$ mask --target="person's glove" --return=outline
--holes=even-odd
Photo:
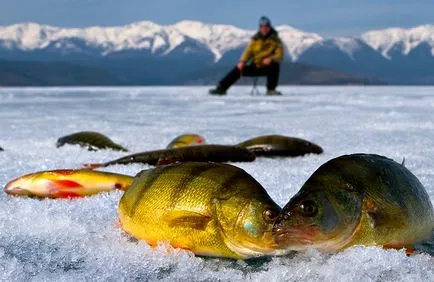
[[[241,71],[244,69],[245,65],[245,63],[244,62],[240,62],[237,64],[237,68]]]
[[[264,60],[263,58],[262,64],[265,66],[267,66],[271,64],[272,63],[272,59],[270,58],[265,58]]]

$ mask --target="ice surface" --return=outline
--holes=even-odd
[[[16,176],[39,170],[63,168],[77,168],[85,162],[105,161],[124,154],[110,151],[89,152],[73,145],[55,149],[56,138],[81,130],[92,130],[101,132],[135,152],[163,148],[177,135],[187,132],[196,132],[205,136],[210,143],[233,144],[258,135],[276,133],[305,138],[321,145],[325,150],[325,155],[291,159],[258,159],[255,163],[238,164],[258,179],[280,205],[284,205],[297,191],[313,171],[329,159],[346,153],[365,152],[385,155],[399,161],[406,157],[406,165],[423,183],[434,201],[434,87],[284,87],[284,97],[251,97],[249,88],[236,88],[226,97],[214,97],[206,95],[207,89],[200,87],[174,87],[170,88],[131,88],[109,89],[104,88],[0,89],[0,146],[6,150],[0,153],[0,187]],[[143,242],[131,242],[116,226],[117,213],[116,209],[121,191],[75,201],[11,198],[0,192],[0,280],[11,281],[66,281],[177,280],[216,280],[297,281],[301,280],[326,281],[434,281],[434,258],[428,255],[407,256],[401,251],[384,250],[373,247],[356,247],[334,255],[325,255],[312,251],[307,254],[245,262],[199,258],[186,251],[171,250],[164,246],[154,251]],[[110,171],[133,174],[148,166],[133,165],[109,167]]]

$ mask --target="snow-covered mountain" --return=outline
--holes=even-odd
[[[278,34],[284,43],[287,49],[287,52],[292,61],[297,61],[300,55],[308,49],[314,44],[320,42],[325,39],[319,35],[314,33],[307,33],[289,26],[287,25],[277,26],[276,30],[280,33]]]
[[[408,55],[413,50],[422,44],[428,44],[431,48],[431,54],[434,55],[434,25],[424,25],[417,27],[408,29],[398,28],[392,28],[367,32],[361,35],[361,38],[374,49],[380,52],[385,57],[389,59],[394,59],[390,53],[393,51],[398,51],[403,55]]]
[[[200,42],[209,48],[215,56],[215,62],[220,60],[226,52],[245,46],[254,31],[245,30],[229,25],[207,24],[195,21],[182,21],[170,27],[177,30],[186,36],[190,37]]]
[[[227,64],[236,60],[255,31],[242,29],[229,25],[207,24],[195,21],[184,21],[171,25],[161,25],[148,21],[144,21],[118,27],[63,28],[33,23],[26,23],[0,27],[0,58],[7,59],[57,60],[78,59],[136,58],[140,60],[146,58],[153,62],[162,60],[166,63],[174,61],[198,68],[216,63]],[[286,25],[276,27],[285,45],[287,58],[292,61],[319,65],[339,70],[381,77],[390,80],[405,78],[407,68],[411,70],[411,75],[415,76],[434,77],[431,73],[431,63],[434,67],[434,25],[426,25],[408,29],[394,28],[367,32],[357,37],[325,38],[318,34],[305,32]]]
[[[149,50],[152,54],[166,55],[190,38],[200,42],[214,54],[216,63],[228,52],[245,46],[255,31],[242,29],[229,25],[207,24],[195,21],[182,21],[173,25],[164,26],[148,21],[143,21],[120,27],[90,27],[81,29],[75,28],[61,28],[33,23],[16,24],[9,26],[0,26],[0,46],[9,49],[18,49],[22,51],[29,51],[42,50],[53,45],[63,52],[76,52],[83,51],[74,41],[84,42],[87,47],[100,49],[102,55],[129,50]],[[313,44],[324,39],[320,35],[312,33],[306,33],[292,27],[284,25],[277,28],[282,39],[287,47],[288,55],[294,61],[308,48]]]
[[[206,45],[212,50],[216,57],[216,61],[220,60],[224,54],[232,50],[243,48],[248,42],[251,37],[255,32],[254,30],[243,30],[230,25],[221,25],[205,24],[195,21],[182,21],[173,26],[185,35],[195,39]],[[276,28],[279,34],[286,46],[288,56],[295,62],[303,52],[313,44],[323,39],[320,35],[312,33],[307,33],[286,25],[283,25]]]
[[[0,44],[5,48],[16,48],[24,51],[41,50],[57,42],[56,48],[64,50],[70,50],[75,52],[80,51],[74,43],[60,43],[69,41],[82,40],[88,47],[99,48],[102,50],[101,55],[105,55],[110,53],[133,49],[138,50],[144,49],[149,50],[153,53],[168,53],[186,40],[185,36],[176,29],[171,27],[164,27],[151,22],[146,21],[135,23],[121,27],[91,27],[82,29],[74,28],[61,28],[33,23],[27,23],[0,27]]]

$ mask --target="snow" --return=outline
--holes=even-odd
[[[292,60],[293,61],[297,61],[301,54],[315,44],[322,41],[324,39],[320,35],[313,33],[306,33],[300,30],[294,28],[287,25],[283,25],[276,28],[279,33],[280,38],[285,45],[288,53]]]
[[[245,30],[229,25],[205,24],[197,21],[181,21],[173,26],[185,35],[190,37],[208,46],[215,56],[215,61],[220,60],[224,53],[231,50],[244,47],[248,42],[254,33],[254,31]]]
[[[330,40],[334,45],[338,47],[341,51],[347,54],[350,58],[354,60],[353,54],[358,50],[361,49],[360,43],[357,39],[351,38],[339,37],[341,38],[334,38]]]
[[[54,148],[58,137],[81,130],[94,130],[105,134],[134,152],[163,148],[177,135],[187,132],[196,132],[205,136],[210,143],[233,144],[254,136],[276,133],[305,138],[321,145],[325,150],[324,155],[290,159],[259,159],[252,163],[236,164],[251,174],[263,185],[278,204],[283,205],[295,194],[307,178],[322,164],[332,158],[343,154],[361,152],[382,154],[401,162],[405,156],[407,167],[421,180],[434,202],[434,89],[427,87],[282,87],[285,96],[269,98],[248,95],[250,88],[235,87],[226,98],[206,95],[207,87],[151,87],[147,88],[0,88],[0,146],[6,150],[0,153],[0,187],[15,177],[34,171],[61,168],[78,168],[82,163],[108,160],[124,154],[110,151],[90,152],[75,146]],[[113,192],[84,199],[70,201],[12,198],[0,192],[0,281],[108,281],[154,280],[175,281],[180,280],[265,281],[434,281],[434,257],[424,254],[407,257],[402,251],[386,250],[374,247],[355,247],[333,255],[321,254],[312,250],[306,253],[246,262],[195,257],[187,251],[169,249],[165,245],[153,251],[145,242],[132,242],[116,227],[117,207],[122,192]],[[149,166],[135,164],[128,166],[114,166],[106,170],[134,175]]]
[[[22,24],[17,24],[9,26],[0,26],[0,40],[7,42],[12,45],[16,44],[16,46],[23,50],[33,50],[37,48],[42,48],[46,46],[49,41],[48,38],[50,38],[51,34],[56,33],[59,29],[55,27],[43,25],[40,25],[36,23],[26,23]]]
[[[154,40],[152,50],[153,54],[154,53],[158,51],[165,46],[166,46],[166,42],[165,41],[161,36],[157,36]]]
[[[167,45],[169,51],[175,48],[184,41],[184,36],[179,32],[169,27],[164,27],[149,21],[143,21],[119,27],[101,27],[95,26],[81,29],[79,28],[61,28],[33,23],[18,24],[10,26],[0,27],[0,40],[7,42],[14,42],[16,47],[27,51],[32,50],[43,49],[53,42],[75,38],[83,40],[87,43],[87,45],[101,48],[103,55],[118,51],[135,49],[139,50],[152,48],[151,42],[156,38],[165,39],[164,45]],[[12,45],[9,43],[6,47]],[[161,46],[163,44],[158,42]]]
[[[434,25],[424,25],[409,29],[397,28],[390,28],[382,30],[370,31],[362,34],[361,38],[375,50],[380,51],[385,58],[392,59],[389,53],[395,46],[399,46],[403,55],[407,55],[416,47],[423,43],[429,44],[432,48],[432,53],[434,56]]]

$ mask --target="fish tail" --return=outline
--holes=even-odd
[[[87,163],[89,164],[84,164],[83,167],[89,169],[94,169],[103,167],[107,166],[103,163]]]
[[[122,229],[122,225],[120,219],[117,219],[113,224],[116,229]]]

